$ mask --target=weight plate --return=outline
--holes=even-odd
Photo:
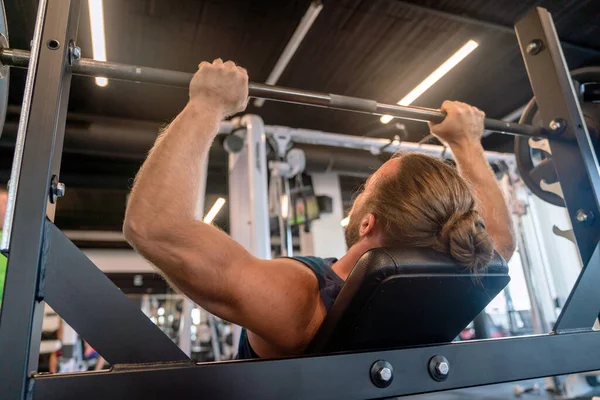
[[[560,207],[565,207],[564,200],[556,194],[542,189],[541,184],[542,180],[549,184],[557,182],[558,178],[550,155],[543,151],[531,148],[529,144],[529,138],[517,136],[515,140],[515,152],[518,169],[525,184],[535,195],[547,202]],[[598,85],[600,81],[600,67],[586,67],[571,71],[571,76],[579,85],[582,101],[580,106],[593,143],[598,143],[600,127],[600,102],[598,102]],[[537,111],[537,105],[534,97],[527,105],[520,120],[520,123],[538,126],[543,126]]]
[[[9,83],[9,74],[10,70],[8,66],[0,65],[0,137],[3,130],[8,103]],[[0,47],[5,48],[9,48],[8,37],[8,29],[4,4],[3,0],[0,0]]]

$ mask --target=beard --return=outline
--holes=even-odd
[[[359,212],[353,212],[348,224],[345,229],[344,234],[347,247],[350,248],[360,240],[360,228],[361,222],[364,217],[365,213],[363,210],[356,210]]]

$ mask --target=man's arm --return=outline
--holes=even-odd
[[[159,268],[174,285],[198,304],[218,316],[247,328],[251,333],[251,341],[263,343],[264,353],[283,354],[297,350],[316,330],[312,317],[320,312],[317,280],[310,271],[293,260],[261,260],[254,257],[222,231],[195,219],[195,210],[203,164],[223,118],[243,110],[247,101],[248,79],[246,72],[231,62],[216,60],[213,64],[201,63],[190,85],[190,100],[184,109],[157,140],[136,178],[127,208],[124,226],[125,237],[137,251]]]
[[[486,229],[494,242],[496,251],[508,261],[512,255],[516,247],[512,219],[502,192],[497,182],[494,174],[485,156],[481,141],[484,128],[483,122],[485,114],[478,109],[464,103],[445,101],[440,109],[448,114],[444,121],[438,124],[429,124],[432,133],[448,143],[453,153],[460,174],[472,185],[478,208],[486,225]]]

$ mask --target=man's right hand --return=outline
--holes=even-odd
[[[248,76],[245,69],[236,65],[231,61],[224,62],[219,58],[212,63],[204,62],[200,63],[197,71],[191,81],[189,91],[190,99],[190,103],[204,107],[216,107],[218,111],[222,114],[222,118],[229,116],[242,111],[246,108],[248,97]]]
[[[447,116],[442,122],[437,124],[429,123],[431,133],[448,143],[452,147],[456,145],[475,144],[479,144],[484,130],[484,123],[485,113],[477,108],[464,103],[453,101],[445,101],[441,107],[441,111],[446,112]]]

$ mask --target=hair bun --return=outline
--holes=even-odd
[[[442,242],[445,244],[448,252],[458,263],[476,271],[485,268],[492,258],[493,254],[493,242],[486,230],[482,219],[479,213],[475,209],[464,214],[451,217],[442,228],[440,234]]]

